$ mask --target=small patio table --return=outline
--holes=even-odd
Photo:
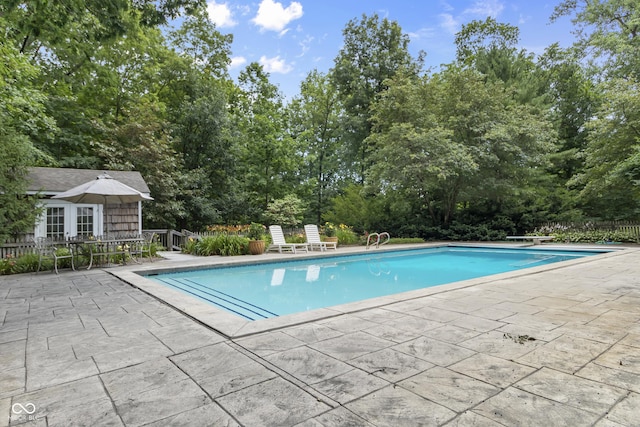
[[[102,238],[83,240],[78,240],[70,242],[76,245],[86,245],[89,249],[90,261],[87,270],[92,269],[95,257],[97,261],[101,258],[106,258],[106,266],[112,266],[110,260],[112,256],[118,255],[122,255],[122,262],[126,265],[127,256],[131,256],[132,260],[137,263],[141,262],[133,255],[142,253],[135,248],[145,243],[144,237],[131,237],[127,238],[122,238],[102,239]]]

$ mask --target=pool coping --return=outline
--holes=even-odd
[[[387,305],[493,282],[555,270],[621,254],[627,251],[626,247],[604,247],[545,244],[526,248],[539,250],[608,251],[597,255],[503,273],[384,296],[349,303],[266,319],[251,321],[217,308],[193,297],[144,277],[144,275],[208,268],[263,264],[286,261],[296,261],[329,257],[365,254],[371,252],[362,247],[348,248],[341,248],[336,251],[316,252],[293,254],[265,254],[258,259],[249,256],[229,257],[203,257],[169,265],[157,263],[147,263],[140,265],[132,265],[127,268],[110,270],[109,273],[223,335],[233,339],[280,329],[370,309],[383,307]],[[449,243],[413,244],[409,245],[388,245],[375,251],[396,251],[440,247],[452,247],[523,248],[524,245],[480,243]]]

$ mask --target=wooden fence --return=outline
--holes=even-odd
[[[36,253],[36,248],[33,234],[23,234],[9,238],[3,245],[0,245],[0,259],[11,257],[18,257],[29,254]],[[169,229],[149,229],[142,232],[152,232],[156,233],[157,243],[163,247],[170,251],[179,251],[184,243],[184,234],[178,231]],[[63,243],[65,240],[61,240]],[[122,237],[127,237],[123,235]]]
[[[19,256],[35,253],[35,243],[33,240],[33,234],[25,234],[10,238],[2,245],[0,247],[0,260],[8,257],[21,257]]]

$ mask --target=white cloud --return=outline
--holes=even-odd
[[[439,26],[452,35],[460,31],[462,24],[471,20],[476,19],[483,20],[488,17],[496,18],[504,11],[504,3],[499,0],[476,0],[471,6],[463,10],[461,14],[443,13],[439,14],[440,22]],[[448,12],[452,11],[450,5],[444,2],[441,6]]]
[[[448,11],[453,11],[454,9],[455,8],[446,1],[441,0],[440,2],[440,6],[441,6],[443,10]]]
[[[526,16],[522,14],[519,14],[519,18],[518,23],[520,25],[522,25],[526,23],[530,20],[531,16],[529,15]]]
[[[449,14],[440,14],[440,27],[446,31],[451,34],[455,34],[460,30],[461,26],[461,22],[454,17],[453,15]]]
[[[245,57],[239,56],[231,58],[231,62],[229,68],[230,69],[235,69],[241,67],[245,64],[247,63],[247,59]]]
[[[256,25],[260,27],[262,31],[267,30],[275,31],[281,33],[290,22],[303,16],[303,9],[301,4],[294,1],[288,7],[284,8],[282,4],[271,0],[262,0],[259,7],[257,15],[252,20]]]
[[[465,9],[463,13],[466,15],[472,15],[477,16],[483,18],[490,16],[494,18],[498,17],[504,9],[504,5],[501,1],[497,0],[476,0],[471,7]]]
[[[237,22],[233,20],[233,15],[227,3],[216,3],[216,1],[209,1],[207,4],[207,11],[209,18],[218,28],[231,27],[237,25]]]
[[[437,36],[437,33],[435,29],[429,27],[419,28],[418,30],[413,32],[409,32],[408,34],[411,40],[427,40],[432,39]]]
[[[299,56],[297,57],[301,57],[303,56],[309,51],[311,43],[314,41],[314,37],[309,35],[308,35],[298,43],[301,48],[301,52]]]
[[[287,64],[285,60],[281,59],[279,55],[275,57],[269,58],[265,56],[260,57],[259,64],[263,66],[264,70],[269,73],[275,73],[286,74],[293,70],[293,65]]]

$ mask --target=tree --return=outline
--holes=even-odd
[[[170,33],[169,37],[171,44],[177,48],[182,55],[190,59],[190,63],[202,74],[218,79],[228,79],[228,67],[231,61],[231,45],[234,37],[230,34],[222,35],[208,18],[206,10],[198,9],[193,15],[186,17],[180,28]]]
[[[594,60],[594,66],[602,69],[608,77],[630,77],[640,81],[640,5],[637,1],[629,0],[600,0],[596,1],[580,0],[565,0],[555,7],[551,20],[553,21],[563,16],[572,16],[572,21],[576,27],[575,33],[578,38],[575,46],[575,50]]]
[[[497,22],[494,18],[489,17],[484,21],[474,20],[467,24],[463,25],[461,31],[455,35],[456,53],[457,61],[463,64],[471,64],[477,60],[478,55],[491,51],[506,51],[513,52],[519,40],[519,29],[511,25]]]
[[[344,174],[364,183],[365,171],[370,165],[367,157],[369,153],[365,140],[371,132],[371,116],[370,107],[377,95],[386,89],[385,80],[395,75],[400,69],[417,74],[422,66],[423,53],[417,60],[413,59],[408,51],[409,36],[403,33],[398,23],[385,18],[381,20],[377,14],[369,16],[363,15],[359,21],[355,19],[349,21],[343,31],[344,45],[335,59],[335,66],[330,72],[345,110],[343,121],[344,132],[341,138],[344,149],[340,156],[343,162]]]
[[[172,140],[169,132],[170,128],[157,104],[144,98],[130,112],[135,119],[114,128],[107,138],[108,143],[101,146],[108,153],[101,153],[105,159],[105,167],[116,170],[135,170],[141,173],[148,185],[155,201],[146,203],[143,211],[145,227],[150,228],[176,228],[187,216],[187,211],[179,184],[183,169],[181,159],[172,148]]]
[[[637,219],[640,215],[640,189],[638,152],[640,148],[639,130],[640,126],[640,99],[638,95],[640,80],[640,3],[626,0],[591,1],[577,0],[566,0],[556,7],[552,20],[570,14],[577,29],[578,41],[574,47],[575,51],[592,60],[591,67],[604,77],[596,89],[601,97],[585,128],[589,133],[586,138],[587,144],[584,154],[585,169],[569,182],[579,190],[584,209],[592,216],[607,219]]]
[[[640,217],[640,82],[618,79],[614,79],[606,84],[605,100],[602,105],[596,112],[595,117],[588,125],[589,131],[585,170],[575,176],[571,183],[581,189],[581,197],[585,205],[585,209],[592,217],[609,220],[628,219],[634,220]]]
[[[35,148],[32,141],[39,138],[43,139],[48,138],[53,134],[55,127],[51,119],[44,113],[43,96],[33,85],[33,81],[37,76],[38,70],[27,62],[14,47],[0,39],[0,57],[4,58],[0,63],[0,150],[2,157],[0,164],[0,243],[6,242],[7,237],[18,233],[32,230],[39,212],[37,198],[25,194],[28,186],[27,178],[30,166],[50,160]]]
[[[462,203],[478,204],[490,200],[499,212],[500,205],[524,184],[530,174],[530,166],[539,165],[543,154],[550,149],[553,133],[549,122],[534,109],[516,103],[509,89],[500,82],[486,82],[481,74],[469,69],[459,68],[452,65],[439,74],[418,79],[407,76],[398,76],[388,81],[389,88],[374,107],[376,132],[371,135],[370,142],[376,146],[376,155],[381,157],[371,171],[372,181],[380,186],[382,193],[403,192],[421,203],[421,207],[433,225],[450,224]]]
[[[229,114],[226,94],[219,84],[206,80],[201,80],[196,86],[196,91],[191,99],[185,99],[178,117],[175,117],[175,130],[174,134],[176,151],[181,155],[184,167],[192,182],[188,184],[190,191],[178,198],[183,199],[191,221],[190,226],[200,229],[207,225],[218,223],[230,217],[228,212],[235,203],[229,203],[237,192],[235,182],[237,160],[240,154],[231,128],[232,124]]]
[[[240,91],[233,105],[235,117],[242,135],[243,143],[241,149],[242,168],[239,172],[244,180],[244,185],[253,210],[252,217],[259,218],[261,212],[265,211],[272,200],[284,197],[287,192],[287,179],[299,171],[299,151],[294,141],[285,131],[287,127],[285,110],[282,101],[282,97],[276,86],[269,82],[269,76],[258,63],[251,63],[239,76]]]
[[[553,104],[551,112],[557,125],[558,133],[558,148],[550,157],[550,172],[559,179],[559,183],[564,186],[569,179],[582,171],[584,164],[584,154],[587,144],[588,129],[586,125],[590,121],[598,107],[600,95],[595,83],[571,50],[562,50],[555,44],[548,47],[538,61],[538,66],[542,71],[544,82]]]
[[[3,154],[3,160],[0,164],[0,244],[5,242],[8,237],[23,232],[31,231],[35,224],[36,219],[40,212],[37,197],[27,195],[28,180],[27,182],[28,168],[32,161],[33,150],[27,137],[18,133],[4,122],[4,117],[0,114],[0,149]]]
[[[296,196],[292,194],[289,194],[281,199],[278,199],[271,202],[264,215],[266,221],[270,224],[278,224],[292,228],[298,226],[302,223],[302,218],[305,210],[302,201]]]
[[[306,183],[302,185],[309,186],[312,197],[309,204],[310,220],[316,223],[322,223],[322,214],[328,210],[328,200],[336,194],[340,171],[338,154],[340,130],[340,118],[341,108],[336,89],[327,75],[314,70],[310,72],[301,84],[301,92],[299,97],[294,98],[288,108],[292,121],[291,125],[293,136],[302,146]]]
[[[437,109],[438,98],[445,98],[443,84],[436,80],[430,81],[426,77],[420,80],[400,75],[386,82],[391,86],[381,97],[373,109],[375,113],[373,119],[377,131],[369,137],[369,141],[377,147],[375,154],[377,162],[370,170],[371,181],[381,187],[379,191],[383,194],[399,191],[421,202],[421,217],[426,212],[432,224],[449,223],[452,218],[465,177],[473,174],[478,167],[464,143],[459,137],[456,141],[453,129],[449,129]]]

